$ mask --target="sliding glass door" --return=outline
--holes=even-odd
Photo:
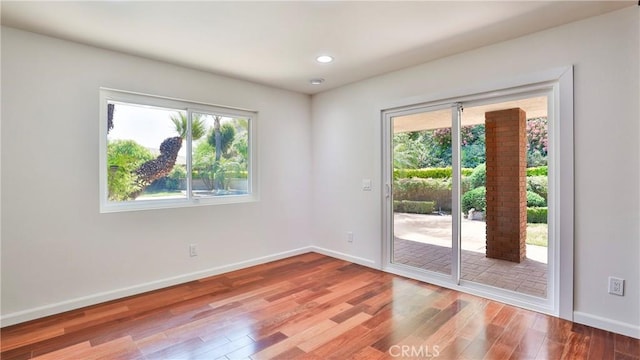
[[[448,287],[467,289],[471,292],[538,309],[552,309],[556,301],[550,297],[550,268],[556,265],[549,262],[555,258],[549,228],[549,185],[548,176],[550,165],[549,157],[553,150],[549,140],[549,90],[544,89],[493,97],[471,98],[437,104],[415,105],[383,112],[385,131],[385,178],[388,188],[385,197],[387,220],[385,241],[388,267],[391,271]]]
[[[451,111],[449,105],[442,108],[422,108],[405,112],[391,118],[393,129],[392,145],[393,149],[393,173],[394,181],[392,186],[393,208],[393,262],[441,274],[451,275],[452,233],[452,207],[451,174],[437,174],[439,168],[451,167],[452,149],[450,138],[452,126]]]

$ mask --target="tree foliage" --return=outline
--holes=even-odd
[[[452,166],[452,147],[451,128],[442,128],[438,129],[393,134],[394,162],[394,168],[411,169]],[[527,166],[530,167],[547,165],[548,148],[548,122],[546,117],[528,119],[526,123],[527,145]],[[481,124],[461,127],[461,167],[466,168],[474,168],[486,161],[485,144],[485,126]]]
[[[170,174],[174,168],[178,154],[187,135],[188,125],[188,120],[185,113],[181,112],[176,114],[171,115],[170,119],[174,126],[178,136],[167,138],[163,140],[159,147],[160,153],[155,159],[150,159],[139,166],[134,172],[136,179],[137,189],[128,195],[129,198],[134,199],[140,195],[144,190],[154,182]],[[204,122],[201,116],[193,113],[191,127],[191,138],[194,141],[204,136],[206,129]]]
[[[528,119],[526,124],[527,144],[527,166],[530,167],[547,165],[548,145],[548,121],[546,117],[536,118]]]
[[[200,178],[209,190],[216,190],[227,189],[231,178],[244,177],[246,173],[248,162],[248,121],[245,119],[233,119],[232,121],[220,124],[221,117],[216,117],[214,120],[214,126],[210,129],[205,141],[199,143],[194,150],[193,167],[194,171],[194,175]]]
[[[394,134],[394,168],[419,168],[442,167],[452,166],[451,129],[449,128],[438,129]],[[462,127],[461,132],[462,161],[461,165],[465,168],[474,168],[478,165],[485,162],[485,132],[484,125],[474,125]]]
[[[225,123],[220,126],[220,156],[228,159],[230,156],[229,151],[234,140],[235,139],[236,131],[233,125],[229,123]],[[212,128],[207,137],[207,142],[212,146],[215,151],[216,147],[216,133],[215,128]]]
[[[170,116],[170,119],[173,123],[176,131],[183,140],[187,138],[188,120],[186,114],[182,112]],[[199,139],[206,134],[206,127],[201,115],[199,114],[192,114],[191,136],[194,141]]]
[[[113,140],[108,143],[107,148],[107,154],[108,176],[107,182],[108,186],[108,199],[114,201],[119,201],[130,200],[132,194],[140,190],[140,186],[137,182],[138,178],[135,171],[139,166],[154,158],[150,151],[132,140]]]

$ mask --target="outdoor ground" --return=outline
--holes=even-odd
[[[447,247],[451,247],[452,225],[452,217],[449,215],[428,215],[401,213],[394,213],[394,236],[403,239]],[[486,243],[486,227],[484,221],[470,220],[462,218],[461,227],[461,246],[462,250],[467,250],[476,252],[485,253]],[[527,244],[527,258],[547,264],[547,247]],[[542,227],[547,228],[542,224],[529,224],[528,234],[530,233],[537,238],[541,238]]]
[[[461,279],[467,280],[538,297],[546,298],[547,278],[547,247],[527,244],[527,258],[519,263],[496,259],[486,258],[485,253],[485,222],[463,219],[461,226],[462,230]],[[394,229],[393,262],[445,274],[451,274],[451,216],[406,214],[407,213],[395,213]],[[536,224],[532,228],[538,238],[542,238],[544,225]]]

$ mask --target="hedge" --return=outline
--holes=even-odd
[[[546,224],[547,222],[548,207],[528,207],[527,210],[527,223],[542,223]]]
[[[548,195],[548,176],[530,176],[526,178],[527,186],[527,191],[532,191],[539,195],[545,199],[547,199]]]
[[[447,211],[451,211],[451,179],[429,179],[414,178],[412,179],[401,179],[393,183],[393,196],[394,200],[427,201],[435,202],[436,209]]]
[[[452,170],[449,166],[444,168],[435,168],[413,169],[394,169],[394,179],[413,178],[428,178],[437,179],[452,178]],[[548,176],[548,166],[541,166],[539,167],[526,168],[526,176]],[[474,170],[469,168],[462,168],[461,172],[463,176],[471,176]]]
[[[538,166],[540,167],[535,167],[527,168],[526,171],[526,175],[527,177],[532,176],[547,176],[548,174],[548,167],[546,166]]]
[[[394,169],[394,176],[394,180],[410,178],[435,179],[444,179],[452,177],[452,167],[447,167],[445,168],[435,168],[413,169]],[[474,169],[470,169],[462,168],[461,172],[463,176],[470,176]]]
[[[532,191],[527,191],[526,194],[527,206],[530,207],[543,207],[547,206],[546,199],[544,198]]]
[[[394,200],[393,204],[394,212],[412,213],[419,214],[430,214],[434,212],[435,206],[435,202],[431,201],[424,201]]]

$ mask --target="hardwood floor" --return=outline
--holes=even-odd
[[[382,272],[314,253],[294,257],[33,321],[1,329],[1,359],[345,359],[601,359],[640,359],[640,341],[634,339]]]

